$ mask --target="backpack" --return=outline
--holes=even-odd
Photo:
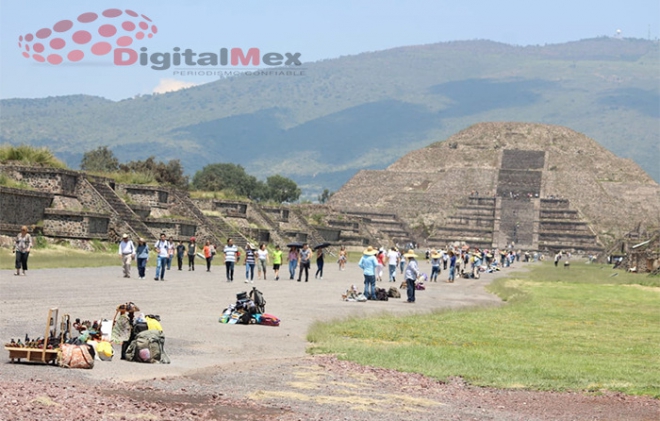
[[[153,363],[160,362],[160,363],[169,364],[170,360],[164,349],[164,342],[165,338],[162,333],[162,332],[154,330],[147,330],[137,334],[136,338],[130,343],[126,353],[126,359],[130,361]],[[147,359],[143,358],[148,355]],[[148,350],[148,352],[142,351],[144,350]]]
[[[263,325],[270,326],[279,326],[280,322],[280,319],[273,315],[269,314],[262,314],[260,318],[259,319],[259,323]]]
[[[388,292],[388,296],[392,298],[401,298],[401,294],[400,293],[396,287],[390,287],[389,291]]]
[[[376,288],[376,296],[377,300],[382,301],[388,301],[388,292],[383,288]]]
[[[266,301],[263,296],[263,293],[256,289],[256,287],[253,287],[253,288],[249,295],[250,298],[256,307],[257,311],[257,313],[265,313],[265,309]]]

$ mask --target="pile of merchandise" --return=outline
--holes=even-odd
[[[234,324],[258,324],[270,326],[279,326],[280,319],[270,314],[265,313],[265,306],[266,302],[261,292],[254,287],[248,296],[247,292],[238,292],[236,303],[230,305],[224,309],[222,314],[219,319],[219,323]]]

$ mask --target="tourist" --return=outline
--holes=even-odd
[[[196,239],[195,237],[191,237],[189,241],[188,252],[188,257],[189,271],[194,271],[194,264],[197,251],[196,246]]]
[[[158,281],[159,279],[162,281],[164,280],[164,276],[166,269],[167,261],[169,257],[169,246],[165,233],[160,233],[160,239],[155,243],[154,248],[158,255],[156,272],[154,280]]]
[[[385,256],[385,252],[382,248],[378,250],[376,257],[377,261],[376,274],[376,281],[381,282],[382,280],[383,270],[385,262],[386,257]]]
[[[269,261],[268,252],[264,243],[261,243],[256,253],[258,260],[258,279],[261,279],[261,275],[263,272],[263,279],[266,280],[266,268]]]
[[[429,282],[437,282],[438,275],[441,273],[440,267],[441,261],[441,255],[434,249],[432,250],[431,251],[431,273],[430,277]]]
[[[290,249],[288,255],[288,262],[289,266],[290,280],[293,280],[295,276],[295,272],[298,264],[298,259],[299,255],[297,247],[290,247]]]
[[[139,238],[136,252],[138,273],[139,275],[139,279],[145,279],[146,266],[148,261],[149,255],[149,249],[146,243],[144,238]]]
[[[425,258],[427,262],[427,264],[430,260],[431,253],[431,249],[429,248],[427,248],[425,252]]]
[[[175,243],[173,239],[174,238],[170,236],[168,240],[168,253],[167,266],[167,270],[171,270],[171,265],[175,251]]]
[[[15,256],[15,267],[16,271],[15,276],[19,276],[22,269],[22,274],[25,275],[28,268],[27,264],[30,250],[33,244],[32,243],[31,235],[26,231],[28,231],[27,226],[23,225],[21,229],[15,240],[14,250]]]
[[[275,245],[275,250],[273,253],[273,268],[275,279],[277,282],[279,279],[279,272],[282,261],[282,256],[283,252],[281,250],[279,245]]]
[[[308,243],[303,243],[303,246],[299,253],[299,271],[298,282],[301,282],[303,271],[305,272],[305,282],[308,282],[309,275],[309,271],[311,264],[311,256],[312,252],[309,247]]]
[[[135,248],[133,242],[129,238],[128,234],[123,234],[122,239],[119,244],[118,253],[122,259],[123,275],[124,278],[130,278],[131,261],[135,258],[136,253]]]
[[[554,266],[557,267],[558,265],[559,259],[560,261],[562,257],[562,253],[560,252],[559,252],[555,255],[554,260]]]
[[[319,248],[317,249],[316,258],[317,270],[315,274],[315,279],[316,279],[320,278],[322,281],[323,277],[324,257],[325,253],[323,248]]]
[[[339,268],[341,271],[345,270],[345,266],[347,261],[347,252],[345,246],[342,245],[340,248],[338,259]]]
[[[448,259],[449,261],[449,273],[448,280],[445,282],[452,283],[453,283],[455,279],[457,258],[453,250],[450,250]]]
[[[210,240],[206,240],[205,244],[203,248],[203,254],[205,258],[206,262],[207,272],[210,272],[211,264],[213,256],[212,253]]]
[[[369,300],[376,300],[375,286],[376,280],[376,270],[378,263],[375,256],[377,252],[372,246],[368,246],[364,252],[358,264],[359,267],[363,270],[364,282],[364,295]]]
[[[185,252],[186,248],[185,247],[182,240],[180,240],[179,243],[176,248],[177,259],[178,269],[180,272],[182,269],[183,263],[183,259]]]
[[[443,270],[447,270],[448,260],[449,260],[448,253],[444,251],[442,252]]]
[[[395,278],[397,265],[399,264],[400,255],[397,250],[396,247],[392,247],[388,252],[386,256],[388,261],[389,277],[389,282],[396,282]]]
[[[237,246],[234,245],[232,238],[228,238],[227,243],[223,250],[225,260],[226,272],[226,278],[227,282],[233,282],[234,274],[234,266],[236,261],[238,250]]]
[[[245,248],[245,262],[246,268],[245,279],[245,283],[251,282],[253,283],[255,264],[255,260],[256,258],[254,249],[252,245],[248,243]]]
[[[403,257],[402,253],[398,250],[397,249],[399,262],[400,268],[400,272],[402,276],[404,274],[405,264],[405,260]]]
[[[415,303],[415,292],[416,286],[415,284],[417,279],[420,275],[418,264],[416,260],[417,255],[414,252],[412,249],[403,255],[408,261],[405,272],[405,276],[407,288],[407,303]],[[430,252],[429,255],[430,258]]]

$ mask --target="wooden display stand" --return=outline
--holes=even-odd
[[[44,342],[43,349],[35,348],[9,347],[4,348],[9,351],[9,357],[12,362],[20,362],[24,358],[26,361],[39,362],[46,364],[51,362],[56,365],[59,351],[56,349],[46,349],[48,344],[48,338],[53,337],[58,335],[58,327],[56,323],[58,315],[58,308],[51,308],[49,310],[44,337]],[[64,315],[60,331],[60,343],[63,338],[64,333],[69,331],[69,325],[68,315]]]

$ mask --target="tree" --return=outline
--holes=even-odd
[[[131,161],[125,164],[119,164],[119,170],[126,172],[132,172],[152,174],[158,183],[174,185],[180,188],[187,188],[188,184],[188,177],[184,176],[183,169],[179,160],[170,160],[167,164],[161,161],[156,161],[154,155],[143,161]]]
[[[106,146],[100,146],[96,149],[91,151],[85,152],[81,161],[80,168],[85,171],[114,172],[119,169],[119,162],[112,151]]]
[[[334,192],[331,193],[327,188],[323,190],[323,192],[317,197],[319,202],[319,203],[323,204],[327,202],[329,199],[334,193]]]
[[[266,185],[268,187],[270,199],[278,203],[289,202],[293,202],[297,201],[301,194],[301,190],[294,181],[278,174],[267,178]]]
[[[244,168],[240,165],[229,163],[217,163],[205,166],[202,170],[196,172],[193,178],[192,184],[195,189],[209,191],[213,191],[230,190],[239,195],[249,197],[247,198],[256,199],[263,194],[260,188],[260,184],[254,176],[247,174]]]

